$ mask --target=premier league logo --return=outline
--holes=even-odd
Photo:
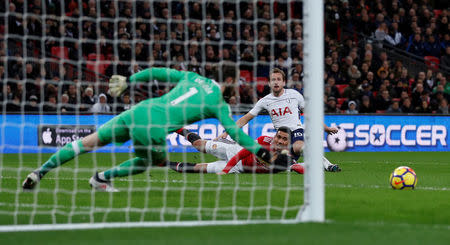
[[[328,134],[327,137],[327,142],[328,148],[332,151],[337,152],[341,152],[346,150],[347,144],[346,134],[345,130],[339,127],[338,128],[338,132],[335,134]]]

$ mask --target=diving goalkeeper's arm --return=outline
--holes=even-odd
[[[109,84],[109,88],[108,92],[111,96],[116,97],[120,96],[128,87],[128,82],[134,83],[135,82],[146,82],[156,80],[163,82],[169,82],[176,83],[180,81],[186,74],[186,72],[176,70],[167,68],[149,68],[134,74],[127,79],[127,77],[120,75],[114,75],[110,77]]]

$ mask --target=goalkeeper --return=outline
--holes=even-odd
[[[242,146],[255,154],[265,162],[270,163],[270,152],[257,143],[239,128],[232,119],[229,107],[223,100],[220,87],[216,82],[192,72],[187,72],[164,68],[149,68],[129,77],[129,83],[155,81],[178,83],[170,92],[158,98],[148,99],[136,105],[115,117],[100,127],[98,131],[82,139],[67,144],[54,154],[50,158],[43,166],[29,174],[23,183],[23,190],[33,189],[46,173],[79,155],[111,143],[123,143],[131,139],[134,145],[135,157],[124,162],[118,166],[100,173],[96,173],[89,181],[90,185],[97,190],[112,192],[117,191],[111,184],[111,179],[142,173],[151,165],[166,165],[166,136],[188,124],[207,118],[217,118],[224,127],[227,133]],[[126,77],[114,74],[109,81],[109,94],[117,98],[128,86]],[[287,165],[287,155],[279,155],[272,163],[279,165]]]

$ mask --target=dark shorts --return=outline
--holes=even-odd
[[[291,139],[291,144],[293,147],[293,144],[297,141],[304,141],[304,130],[303,128],[299,128],[293,131],[292,130]],[[292,146],[291,148],[291,153],[295,160],[297,160],[300,156],[300,154],[298,154],[294,153],[293,148]]]
[[[304,141],[304,130],[303,128],[299,128],[297,129],[293,131],[292,130],[291,139],[291,140],[292,145],[294,142],[301,140],[299,141]]]

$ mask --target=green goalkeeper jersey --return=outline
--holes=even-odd
[[[150,68],[135,74],[130,77],[130,82],[146,82],[154,80],[165,82],[178,83],[170,92],[158,98],[148,99],[132,107],[123,117],[127,124],[131,126],[131,134],[132,138],[142,144],[147,145],[154,144],[161,145],[165,145],[167,134],[175,131],[188,124],[207,118],[217,118],[224,127],[227,133],[242,146],[255,153],[259,150],[261,146],[239,128],[232,119],[229,106],[223,99],[220,87],[216,82],[192,72],[188,72],[165,68]]]

